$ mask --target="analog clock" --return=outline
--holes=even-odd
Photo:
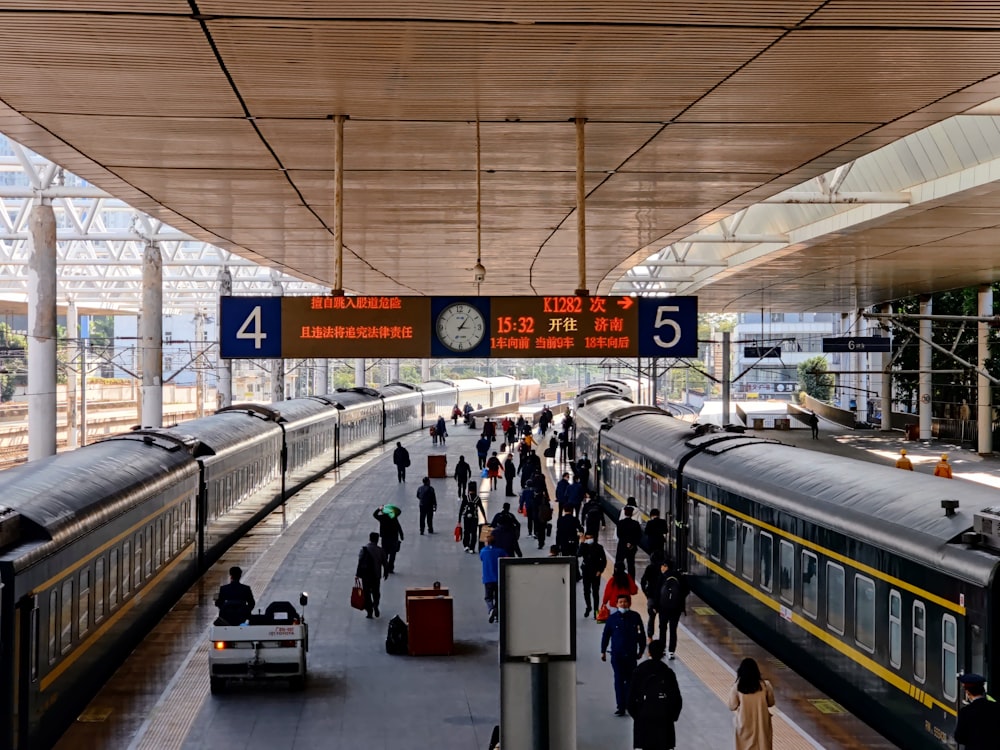
[[[458,302],[447,305],[440,313],[437,318],[435,328],[438,339],[449,350],[459,353],[468,352],[481,343],[486,335],[486,322],[481,311],[471,304],[462,302]]]

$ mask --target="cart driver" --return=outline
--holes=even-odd
[[[229,569],[230,582],[221,586],[215,603],[219,610],[219,617],[230,625],[238,625],[247,621],[255,604],[255,600],[249,586],[240,582],[242,571],[240,567],[234,566]]]

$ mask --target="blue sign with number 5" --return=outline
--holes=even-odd
[[[639,298],[639,330],[638,347],[640,356],[697,357],[698,353],[697,331],[698,327],[698,315],[697,297],[693,296]]]
[[[244,297],[230,296],[221,298],[220,313],[220,353],[223,358],[282,358],[281,340],[281,297]]]

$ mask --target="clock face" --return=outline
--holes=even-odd
[[[439,340],[445,347],[455,352],[466,352],[473,349],[482,342],[486,334],[486,322],[480,310],[469,304],[460,302],[451,304],[444,308],[439,315],[436,322],[436,333]]]

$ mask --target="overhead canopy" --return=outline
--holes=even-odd
[[[569,293],[576,289],[575,118],[586,118],[587,287],[607,293],[628,268],[715,222],[945,118],[1000,96],[1000,9],[980,3],[734,0],[579,2],[536,0],[504,3],[198,0],[196,17],[188,0],[60,0],[40,5],[16,0],[0,11],[0,131],[176,228],[220,247],[330,287],[334,280],[334,114],[349,116],[344,128],[344,287],[367,294],[423,294],[474,291],[471,269],[476,262],[476,120],[481,121],[483,294]],[[897,297],[896,263],[844,265],[822,283],[796,281],[816,264],[794,245],[777,260],[736,259],[690,288],[703,297],[702,309],[827,309]],[[992,269],[943,244],[933,251],[946,259],[949,287],[992,279]],[[936,237],[958,236],[970,220],[958,194]],[[929,259],[909,291],[942,284]],[[995,215],[993,199],[980,190],[972,211]],[[843,247],[830,244],[824,255],[840,259]]]

